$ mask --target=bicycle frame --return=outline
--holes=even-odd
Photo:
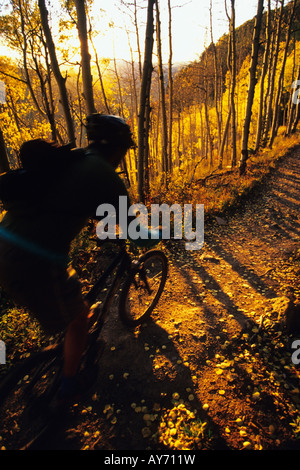
[[[120,251],[115,257],[106,269],[87,294],[86,293],[85,299],[90,306],[95,301],[97,296],[101,290],[105,283],[105,281],[117,266],[119,265],[117,273],[115,279],[122,275],[131,264],[131,259],[126,250],[125,249],[125,243],[122,241],[117,243],[120,245]]]
[[[105,281],[116,268],[118,269],[114,275],[113,281],[106,295],[105,301],[96,317],[93,321],[94,323],[94,327],[90,334],[90,339],[87,346],[89,348],[97,340],[109,311],[110,306],[112,302],[114,294],[121,282],[123,274],[131,268],[131,258],[125,248],[125,243],[122,239],[115,242],[120,246],[120,251],[111,262],[104,272],[86,295],[85,299],[91,307],[94,302],[95,302],[96,298],[105,286]]]
[[[20,381],[22,391],[29,393],[27,404],[25,395],[18,408],[22,414],[31,410],[31,402],[34,404],[32,410],[41,417],[41,427],[37,432],[33,429],[33,438],[21,449],[29,449],[48,430],[50,425],[56,420],[57,416],[49,413],[48,406],[55,397],[59,387],[63,364],[63,335],[55,345],[44,348],[12,370],[1,384],[0,389],[0,401],[6,399]],[[112,275],[112,281],[105,294],[105,300],[90,318],[90,325],[86,348],[81,361],[81,367],[87,371],[87,376],[96,383],[99,368],[98,363],[102,355],[104,343],[101,339],[102,328],[107,317],[110,312],[110,306],[121,283],[124,280],[120,294],[119,305],[119,312],[121,320],[127,325],[133,325],[123,312],[129,289],[134,280],[136,273],[144,275],[142,267],[144,262],[153,257],[153,252],[145,253],[136,260],[132,259],[130,255],[126,250],[126,242],[122,240],[116,240],[120,249],[116,256],[109,261],[109,265],[84,297],[90,306],[95,302],[103,287],[107,287],[107,279]],[[39,396],[35,407],[35,384],[40,384],[40,378],[44,395]],[[166,265],[162,264],[163,280],[158,295],[162,292],[167,274]],[[30,378],[28,383],[23,383],[22,378],[28,373]],[[148,291],[152,292],[145,276],[144,282]],[[32,434],[25,433],[25,440]],[[44,410],[46,414],[44,422],[42,415]],[[158,254],[154,252],[154,258]],[[19,394],[15,400],[19,400]],[[4,402],[4,407],[8,404]],[[154,298],[154,306],[156,305]]]

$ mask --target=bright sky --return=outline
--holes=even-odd
[[[205,46],[210,44],[210,35],[209,0],[171,0],[172,10],[172,22],[173,62],[188,62],[198,59]],[[130,56],[126,29],[134,30],[129,14],[124,14],[125,9],[120,10],[120,1],[112,0],[94,0],[96,17],[97,6],[106,11],[100,15],[97,24],[97,29],[104,32],[97,43],[98,55],[106,57],[113,57],[130,60]],[[225,13],[224,0],[213,0],[213,32],[215,42],[223,34],[228,32],[228,20]],[[236,26],[239,26],[256,15],[257,7],[257,0],[236,0]],[[168,60],[169,49],[168,42],[168,17],[167,0],[160,0],[164,61]],[[146,19],[146,8],[139,11],[140,37],[142,53],[144,48],[145,31],[143,27]],[[132,49],[136,49],[135,35],[133,35],[131,41]],[[108,30],[107,25],[110,20],[114,22],[115,27]],[[230,0],[226,1],[230,12]],[[147,1],[142,3],[147,6]]]
[[[210,0],[171,0],[172,12],[172,27],[173,63],[196,61],[204,49],[210,42],[210,25],[209,10]],[[133,24],[129,10],[122,6],[120,0],[94,0],[93,14],[94,18],[93,25],[94,29],[99,31],[99,36],[95,43],[99,57],[130,60],[130,52],[127,31],[131,31],[130,38],[131,47],[136,53],[136,37]],[[225,13],[225,0],[213,0],[213,32],[215,42],[222,35],[228,32],[228,20]],[[236,0],[236,27],[255,16],[257,8],[257,0]],[[164,62],[167,62],[169,54],[168,35],[168,0],[160,0]],[[138,17],[141,51],[144,52],[145,26],[147,11],[147,0],[137,0],[137,5],[145,5],[138,12]],[[79,44],[78,39],[75,33],[72,46]],[[5,54],[5,48],[0,47],[0,53]],[[50,5],[56,7],[54,0],[50,0]],[[226,0],[230,12],[230,0]],[[108,27],[112,21],[115,27]],[[127,4],[133,1],[127,0]]]

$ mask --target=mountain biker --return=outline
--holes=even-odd
[[[0,183],[0,198],[3,202],[6,212],[0,226],[0,284],[14,300],[17,304],[27,307],[48,334],[65,331],[63,379],[61,389],[62,397],[76,392],[78,369],[85,345],[88,321],[89,307],[85,302],[81,292],[80,283],[74,270],[68,266],[68,255],[72,241],[82,229],[91,217],[95,217],[97,206],[107,202],[117,208],[120,195],[128,196],[125,185],[115,171],[127,152],[134,144],[130,128],[122,118],[115,116],[94,114],[87,117],[86,127],[88,142],[87,149],[74,149],[69,152],[70,158],[64,159],[63,152],[55,152],[55,147],[38,139],[25,144],[21,149],[20,158],[23,163],[23,169],[4,174]]]

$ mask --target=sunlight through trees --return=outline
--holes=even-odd
[[[0,76],[6,87],[6,103],[1,107],[0,114],[6,151],[12,168],[18,166],[17,154],[21,143],[37,136],[57,142],[81,146],[86,145],[84,124],[85,116],[91,112],[118,113],[128,121],[134,132],[137,148],[129,152],[126,161],[126,170],[133,193],[142,201],[157,197],[163,189],[167,191],[172,178],[184,184],[203,179],[213,174],[230,170],[245,174],[248,159],[267,147],[273,146],[277,136],[290,135],[298,127],[299,107],[292,103],[293,84],[299,75],[299,29],[300,13],[298,1],[257,1],[257,16],[236,28],[236,1],[225,1],[223,13],[228,22],[228,32],[214,42],[214,6],[211,0],[208,6],[210,24],[203,24],[210,42],[196,61],[185,64],[173,64],[173,36],[179,33],[172,26],[172,12],[179,7],[184,15],[184,7],[169,1],[166,10],[169,23],[161,22],[160,15],[161,4],[158,0],[128,2],[121,0],[118,5],[127,21],[126,29],[131,60],[118,60],[114,57],[104,57],[100,41],[94,42],[100,28],[94,16],[93,1],[80,2],[60,1],[60,8],[52,2],[38,1],[10,0],[0,19],[0,36],[15,54],[10,57],[1,56],[0,61]],[[118,28],[122,26],[110,23],[109,28]],[[5,154],[1,151],[3,164],[5,170]]]

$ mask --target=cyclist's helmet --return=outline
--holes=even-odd
[[[135,143],[133,139],[131,129],[124,119],[118,116],[101,114],[95,113],[87,116],[86,127],[88,140],[105,146],[114,146],[128,149],[135,146]]]

